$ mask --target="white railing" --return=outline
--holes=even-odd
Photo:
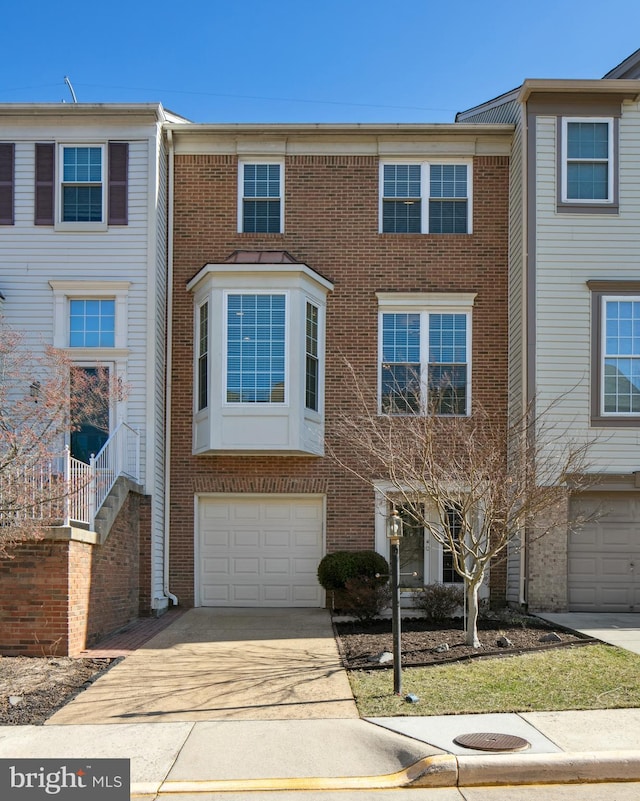
[[[86,524],[93,530],[96,515],[120,475],[126,476],[136,481],[140,481],[140,434],[125,423],[121,423],[96,456],[92,456],[89,464],[72,457],[67,446],[61,456],[9,476],[5,473],[0,484],[0,518],[27,520],[45,525],[69,525],[75,522]]]
[[[89,466],[90,476],[88,505],[88,521],[92,529],[96,515],[119,476],[124,475],[136,481],[139,481],[140,455],[140,438],[138,432],[122,421],[97,455],[91,457]]]

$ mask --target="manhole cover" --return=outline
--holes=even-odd
[[[487,751],[517,751],[524,750],[530,747],[530,743],[526,740],[518,736],[496,733],[471,733],[458,736],[453,739],[455,743],[466,748]]]

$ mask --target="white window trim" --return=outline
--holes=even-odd
[[[421,235],[429,234],[430,173],[431,166],[450,165],[467,165],[467,231],[463,234],[443,234],[437,233],[432,235],[445,236],[465,236],[473,233],[473,159],[445,158],[431,159],[426,161],[407,158],[390,159],[386,158],[379,164],[379,233],[384,233],[383,228],[384,182],[384,167],[391,165],[406,165],[410,164],[420,166],[421,206]],[[394,235],[388,231],[388,235]]]
[[[603,295],[601,299],[600,324],[600,340],[601,344],[600,355],[600,363],[598,366],[600,381],[599,415],[603,418],[612,419],[620,419],[631,418],[636,419],[640,416],[638,412],[634,411],[624,412],[609,412],[605,411],[605,362],[607,357],[606,346],[606,307],[608,302],[640,302],[640,295]],[[629,356],[632,358],[640,360],[640,356]]]
[[[280,165],[280,194],[279,198],[280,204],[280,231],[255,235],[271,235],[284,233],[284,222],[285,206],[284,202],[285,192],[285,164],[284,159],[277,158],[258,158],[243,158],[238,161],[238,228],[237,226],[238,233],[245,233],[243,224],[244,188],[244,169],[246,165],[276,164]],[[270,200],[275,200],[275,198],[264,198]],[[252,200],[259,198],[249,198]]]
[[[55,181],[55,221],[54,226],[55,230],[95,232],[108,230],[107,217],[107,186],[108,178],[106,174],[107,166],[107,147],[105,141],[70,141],[57,143],[56,152]],[[101,171],[102,217],[101,221],[63,221],[63,166],[64,152],[65,148],[99,148],[101,152]]]
[[[222,406],[230,408],[248,408],[252,409],[271,408],[288,408],[290,401],[289,351],[290,335],[290,312],[291,306],[290,291],[281,289],[231,289],[223,291],[223,344],[222,363],[223,367],[222,396]],[[285,300],[285,317],[284,384],[284,402],[231,402],[227,400],[228,364],[228,299],[230,295],[248,295],[283,296]]]
[[[92,359],[113,358],[116,353],[121,357],[128,356],[127,339],[128,315],[128,293],[131,282],[89,281],[52,281],[48,282],[53,291],[54,305],[54,320],[53,345],[73,356],[74,360],[85,357]],[[115,335],[113,348],[73,348],[69,346],[69,312],[71,299],[115,299]]]
[[[195,378],[194,407],[193,411],[194,415],[207,412],[210,402],[211,383],[210,376],[212,335],[211,314],[211,307],[208,297],[196,305],[196,311],[194,323],[194,374]],[[201,389],[199,364],[202,353],[200,352],[201,328],[201,313],[204,306],[207,306],[207,343],[206,362],[207,366],[206,377],[206,388],[207,402],[203,407],[199,408],[199,398]]]
[[[381,414],[382,402],[382,393],[381,370],[383,352],[382,319],[384,314],[404,313],[421,314],[420,362],[421,366],[428,366],[428,335],[423,336],[423,316],[428,317],[429,313],[447,314],[465,314],[467,318],[466,334],[467,370],[467,406],[465,415],[454,415],[458,417],[470,417],[472,408],[472,321],[472,310],[477,293],[388,293],[378,292],[378,356],[377,372],[378,376],[378,409]],[[421,387],[422,398],[427,397],[426,370],[422,372],[425,377]]]
[[[614,154],[614,119],[610,117],[562,117],[561,149],[561,203],[576,204],[589,206],[598,205],[614,205],[614,173],[615,169]],[[568,153],[568,123],[606,123],[608,127],[608,153],[607,158],[608,168],[607,185],[608,199],[585,199],[568,197],[567,177]]]

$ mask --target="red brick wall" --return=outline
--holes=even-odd
[[[473,398],[491,412],[506,414],[507,292],[508,158],[495,156],[474,158],[474,218],[472,235],[383,235],[378,233],[379,160],[368,156],[291,156],[285,160],[285,235],[237,234],[237,163],[235,157],[222,155],[176,156],[175,169],[174,324],[171,495],[171,588],[185,605],[193,604],[193,496],[198,491],[259,492],[321,492],[327,495],[327,550],[374,547],[373,490],[336,468],[329,459],[277,456],[192,456],[193,326],[193,299],[184,286],[206,262],[222,262],[235,250],[285,250],[334,282],[335,290],[328,296],[325,386],[326,421],[351,407],[352,397],[343,364],[343,355],[375,387],[377,372],[377,291],[430,292],[477,292],[473,315]],[[497,586],[500,581],[500,569],[492,577]]]
[[[0,560],[0,654],[49,655],[75,655],[108,634],[123,627],[139,615],[139,540],[140,496],[130,493],[117,518],[105,543],[97,546],[78,541],[58,541],[44,540],[21,545],[15,549],[13,559]]]
[[[39,541],[18,545],[13,552],[14,559],[0,559],[0,654],[6,655],[21,654],[36,656],[68,653],[68,599],[67,560],[68,542]]]

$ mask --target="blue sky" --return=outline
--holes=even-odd
[[[640,47],[640,0],[580,0],[510,0],[459,0],[449,3],[431,0],[253,0],[117,1],[103,6],[68,0],[63,4],[35,0],[31,3],[8,2],[3,9],[0,56],[0,102],[72,102],[64,77],[69,76],[79,102],[162,102],[164,106],[198,122],[452,122],[456,113],[519,85],[526,78],[598,78]]]

